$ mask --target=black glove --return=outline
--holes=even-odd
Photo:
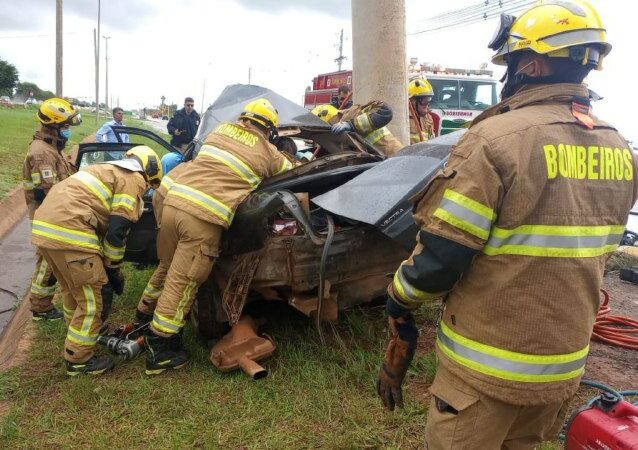
[[[43,189],[39,188],[34,188],[33,190],[34,200],[39,203],[41,204],[43,201],[46,195],[45,191]]]
[[[125,283],[125,278],[123,274],[119,268],[106,268],[107,278],[108,276],[109,283],[113,289],[114,292],[119,295],[122,295],[124,289]]]
[[[378,376],[377,385],[377,392],[386,408],[393,412],[395,406],[403,407],[402,384],[410,364],[414,356],[418,337],[418,331],[413,316],[408,313],[400,319],[390,318],[390,323],[393,335],[387,348],[384,359]]]

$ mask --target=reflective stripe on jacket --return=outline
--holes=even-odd
[[[383,102],[379,101],[373,101],[363,105],[354,105],[343,112],[340,119],[342,121],[352,121],[356,131],[370,144],[381,151],[387,156],[391,156],[401,150],[404,146],[390,131],[386,126],[391,121],[393,114],[391,108]]]
[[[181,172],[175,176],[171,173],[172,184],[165,197],[164,204],[173,206],[209,222],[228,228],[233,220],[235,210],[241,201],[266,178],[276,175],[292,168],[292,163],[272,145],[268,142],[263,134],[251,125],[243,123],[233,124],[225,123],[218,126],[216,130],[207,137],[196,158],[190,164],[188,169]]]
[[[108,259],[114,262],[120,261],[124,256],[125,245],[117,245],[104,240],[109,222],[109,216],[120,216],[131,222],[136,222],[141,215],[143,207],[142,195],[146,188],[146,183],[142,175],[108,163],[103,163],[87,167],[65,180],[55,185],[45,199],[41,207],[36,211],[32,227],[32,243],[43,248],[76,250],[102,254]]]
[[[574,393],[584,369],[592,329],[599,305],[599,292],[606,260],[621,241],[628,212],[638,196],[635,159],[627,143],[612,126],[594,118],[594,129],[586,128],[572,113],[572,96],[588,97],[587,89],[582,85],[557,84],[526,87],[504,102],[484,112],[452,150],[448,164],[417,197],[414,216],[422,231],[452,241],[478,253],[447,296],[436,347],[443,365],[484,394],[512,404],[542,404],[564,400]],[[442,296],[445,292],[431,293],[419,288],[418,267],[424,247],[420,242],[410,258],[403,263],[395,275],[390,292],[397,303],[411,309]]]
[[[69,177],[75,172],[75,168],[68,162],[64,154],[57,150],[55,144],[58,138],[49,132],[47,128],[43,127],[36,134],[31,143],[23,164],[23,186],[25,193],[25,198],[29,211],[30,219],[33,219],[33,214],[39,205],[34,199],[33,189],[42,189],[46,195],[53,185]]]

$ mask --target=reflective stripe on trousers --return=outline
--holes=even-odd
[[[79,330],[71,326],[68,327],[67,338],[70,341],[76,344],[86,346],[94,346],[97,339],[97,333],[91,333],[91,329],[96,316],[96,310],[97,308],[95,294],[91,285],[84,285],[82,288],[84,299],[86,303],[85,307],[86,313]]]
[[[568,380],[579,376],[583,373],[588,352],[589,346],[573,353],[553,355],[535,355],[519,353],[490,346],[467,338],[453,331],[442,321],[439,326],[437,337],[437,345],[444,354],[454,361],[477,372],[510,381],[531,382],[548,382]]]

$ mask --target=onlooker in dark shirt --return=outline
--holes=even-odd
[[[340,109],[345,109],[349,108],[353,105],[351,92],[348,85],[341,85],[338,90],[338,94],[337,97],[333,97],[331,103],[335,108]]]
[[[190,97],[186,97],[183,108],[177,111],[174,116],[170,119],[167,125],[168,132],[172,136],[171,145],[183,149],[185,149],[189,142],[195,137],[200,121],[200,116],[194,109],[194,100]]]

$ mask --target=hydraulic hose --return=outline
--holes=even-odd
[[[324,245],[320,262],[319,276],[318,299],[315,321],[315,325],[321,341],[322,345],[325,345],[325,340],[321,326],[321,320],[323,303],[325,292],[325,267],[328,255],[334,236],[335,227],[333,217],[329,214],[326,215],[328,229],[327,236]]]
[[[609,304],[610,296],[605,290],[601,289],[604,298],[597,315],[593,330],[592,339],[611,345],[617,346],[633,350],[638,350],[638,321],[629,317],[613,315],[610,314],[611,310]]]

